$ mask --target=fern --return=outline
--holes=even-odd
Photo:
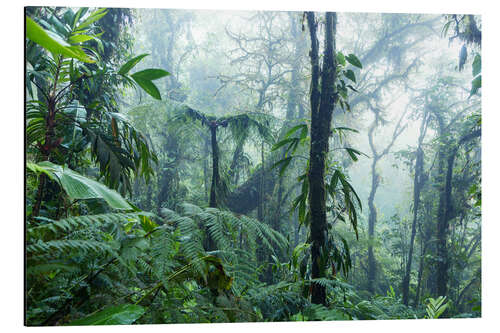
[[[114,253],[110,246],[99,241],[83,240],[54,240],[52,241],[46,241],[48,242],[39,241],[30,245],[26,246],[26,252],[28,257],[38,255],[45,254],[64,253],[66,254],[78,252],[77,253],[85,254],[89,252],[100,253]]]
[[[448,307],[450,303],[451,302],[446,302],[446,296],[439,296],[438,298],[434,299],[435,298],[430,298],[426,299],[426,304],[427,302],[426,309],[426,314],[425,318],[432,319],[436,319],[440,317]]]
[[[38,217],[37,219],[46,223],[40,225],[28,228],[27,233],[28,240],[34,238],[40,238],[42,235],[51,234],[51,236],[56,236],[61,234],[73,232],[77,229],[81,228],[100,227],[109,224],[123,224],[130,221],[130,220],[137,219],[139,215],[144,215],[144,213],[109,213],[107,214],[90,215],[78,216],[74,216],[58,220],[54,220],[46,218],[42,218]]]

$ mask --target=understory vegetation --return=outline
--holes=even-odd
[[[26,7],[26,42],[25,317],[27,326],[401,319],[481,317],[481,17],[469,15],[440,15],[290,12],[221,12],[153,9]]]

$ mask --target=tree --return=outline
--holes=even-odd
[[[325,13],[325,45],[323,65],[321,79],[321,91],[319,87],[319,79],[320,75],[317,34],[317,25],[313,12],[307,12],[307,19],[311,40],[311,65],[312,69],[311,86],[311,134],[310,161],[308,173],[308,179],[310,188],[308,200],[311,214],[311,238],[312,244],[311,249],[312,271],[311,277],[315,279],[325,277],[325,254],[329,251],[325,248],[327,236],[325,173],[325,164],[328,151],[328,141],[331,131],[330,127],[334,105],[337,103],[335,91],[336,70],[335,57],[335,38],[337,19],[336,13]],[[326,305],[326,298],[325,287],[313,283],[312,292],[312,303]]]
[[[150,164],[157,157],[149,151],[147,140],[116,110],[114,98],[116,86],[139,86],[154,97],[160,99],[160,95],[152,80],[167,76],[168,72],[158,69],[149,69],[129,74],[130,70],[146,55],[135,57],[119,68],[113,68],[110,64],[100,60],[99,51],[86,44],[91,41],[99,43],[93,24],[108,13],[103,9],[97,10],[86,16],[87,9],[83,8],[75,13],[69,8],[63,17],[64,25],[54,13],[48,15],[53,24],[46,27],[50,33],[29,17],[26,17],[27,31],[27,59],[31,66],[27,73],[27,89],[32,99],[27,102],[27,137],[28,145],[37,147],[36,152],[43,161],[56,160],[60,163],[71,163],[71,157],[81,153],[87,146],[91,146],[92,157],[99,162],[101,171],[107,182],[113,188],[117,188],[120,183],[124,183],[123,192],[127,189],[128,180],[127,176],[131,170],[148,178],[152,171]],[[47,178],[41,174],[32,216],[37,216],[40,210]],[[77,135],[81,142],[77,145],[68,145]],[[31,82],[38,87],[36,97],[32,89]],[[107,87],[99,96],[95,93],[103,86]],[[81,113],[82,108],[86,113],[85,117]],[[85,54],[84,49],[92,55]]]
[[[377,172],[377,164],[381,158],[388,154],[394,143],[406,127],[401,125],[401,123],[406,113],[403,113],[400,118],[394,129],[391,140],[380,153],[378,152],[374,142],[374,132],[378,125],[384,122],[380,109],[376,107],[372,107],[371,109],[374,114],[374,119],[368,133],[369,144],[372,153],[371,176],[371,188],[368,200],[369,211],[368,224],[368,235],[369,239],[368,250],[368,290],[372,293],[374,293],[376,289],[376,261],[373,249],[373,244],[375,237],[375,228],[377,220],[377,213],[374,201],[378,186],[380,185],[380,176]]]
[[[313,12],[305,12],[311,41],[310,59],[312,71],[310,97],[311,109],[310,146],[307,173],[303,176],[303,192],[296,201],[295,205],[307,201],[309,210],[307,219],[310,227],[311,255],[311,279],[324,279],[332,247],[328,232],[326,201],[328,193],[333,199],[337,190],[337,182],[341,183],[344,196],[344,203],[352,225],[357,234],[357,213],[351,195],[356,197],[360,208],[361,203],[351,186],[345,179],[344,175],[338,169],[333,173],[330,184],[326,185],[325,181],[327,168],[327,159],[329,147],[329,139],[332,132],[331,125],[333,111],[337,103],[349,109],[347,101],[347,88],[344,78],[356,81],[352,70],[343,70],[347,60],[351,64],[359,68],[363,66],[353,53],[346,57],[340,52],[336,52],[335,39],[337,20],[337,13],[327,12],[325,16],[325,30],[323,64],[320,75],[319,56],[319,43],[317,37],[317,23]],[[316,304],[327,304],[325,286],[318,283],[313,283],[311,291],[311,301]],[[356,154],[361,153],[353,149],[346,148],[353,160],[357,160]],[[347,266],[350,266],[350,258],[341,258],[347,260]]]
[[[417,149],[415,153],[416,157],[415,159],[413,191],[413,217],[411,235],[409,246],[408,256],[406,264],[405,272],[402,283],[402,299],[404,304],[408,306],[409,300],[409,290],[411,270],[413,257],[414,245],[417,229],[417,221],[420,202],[420,193],[425,183],[426,179],[424,172],[424,160],[423,141],[427,131],[429,119],[429,113],[425,112],[422,117],[422,121],[421,123]]]
[[[217,117],[206,115],[199,111],[193,109],[187,106],[183,106],[177,117],[177,121],[185,122],[190,121],[197,121],[203,126],[209,129],[210,133],[210,137],[212,161],[212,178],[210,190],[210,195],[209,206],[215,208],[219,206],[224,200],[224,190],[220,179],[219,160],[219,152],[217,136],[218,127],[229,128],[234,136],[245,135],[249,129],[254,130],[265,140],[272,140],[271,132],[266,124],[266,116],[258,113],[252,113],[229,116]]]

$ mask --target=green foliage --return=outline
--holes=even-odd
[[[29,17],[26,17],[26,36],[31,40],[43,47],[55,55],[62,55],[69,58],[74,58],[87,63],[95,62],[89,58],[81,48],[77,46],[72,46],[68,44],[63,40],[59,39],[57,35],[52,34],[53,37]],[[94,39],[92,36],[82,35],[72,35],[69,40],[76,44],[86,40]]]
[[[83,176],[64,166],[57,165],[47,161],[44,161],[37,164],[31,163],[27,163],[27,168],[32,171],[38,173],[45,173],[52,179],[58,182],[71,200],[102,199],[111,207],[115,209],[132,210],[132,208],[123,197],[115,191],[108,188],[99,182]]]
[[[129,325],[133,323],[140,317],[145,313],[145,309],[139,305],[127,304],[117,306],[109,307],[103,310],[96,313],[80,319],[72,321],[67,325],[72,326],[95,325]]]
[[[448,308],[450,304],[451,303],[446,301],[446,296],[439,296],[438,298],[434,299],[435,298],[430,298],[426,299],[426,318],[432,319],[436,319],[440,317],[447,308]]]
[[[345,59],[352,65],[361,69],[363,68],[363,67],[359,59],[353,54],[349,54]]]
[[[131,77],[142,89],[154,98],[161,101],[161,96],[159,91],[157,87],[151,81],[170,75],[168,72],[160,69],[146,69],[141,71],[133,73]]]
[[[194,16],[183,11],[29,7],[27,12],[26,68],[27,171],[26,188],[26,322],[27,326],[274,321],[375,320],[481,316],[480,152],[476,140],[458,146],[452,173],[449,225],[446,246],[449,253],[449,276],[447,297],[429,298],[439,257],[434,243],[439,199],[449,155],[462,137],[481,128],[481,118],[474,103],[481,97],[481,52],[467,48],[473,76],[471,99],[463,101],[463,82],[458,78],[442,76],[447,67],[441,65],[425,89],[403,76],[413,75],[413,64],[405,74],[401,64],[416,54],[405,43],[417,43],[431,25],[421,24],[420,16],[379,15],[381,26],[366,20],[366,14],[346,15],[360,40],[352,45],[354,54],[336,53],[337,79],[335,86],[336,107],[325,173],[327,236],[319,259],[324,269],[323,278],[311,279],[311,235],[301,227],[310,223],[307,149],[310,144],[307,101],[310,70],[303,35],[293,33],[300,15],[296,13],[255,14],[265,24],[230,35],[231,43],[242,43],[233,55],[217,30],[202,44],[192,40],[189,26]],[[416,153],[412,146],[397,156],[406,163],[395,173],[382,166],[380,181],[381,194],[374,208],[380,216],[375,239],[367,239],[361,202],[369,195],[364,189],[366,163],[353,127],[363,128],[365,104],[373,103],[383,124],[387,98],[403,90],[393,84],[413,86],[406,91],[415,121],[424,113],[430,133],[445,132],[422,140],[423,170],[420,208],[409,207],[407,196],[412,194],[404,175],[413,176]],[[246,216],[222,208],[205,208],[210,184],[210,129],[216,126],[221,186],[228,198],[236,192],[239,201],[258,201],[261,209]],[[417,218],[409,292],[411,306],[403,305],[399,287],[407,259],[413,209]],[[377,261],[376,294],[366,292],[366,246],[373,245]],[[132,37],[127,28],[134,17],[147,24],[148,35],[137,39],[137,56],[131,54]],[[325,288],[327,305],[311,304],[311,290],[316,284]],[[133,86],[153,97],[138,106]],[[42,204],[38,214],[32,214],[39,199]],[[252,112],[258,99],[262,103],[258,112]],[[253,47],[256,28],[260,45]],[[158,64],[170,71],[150,69]],[[186,105],[201,106],[203,113]],[[351,99],[349,90],[361,93]],[[353,162],[361,163],[360,168],[350,168]],[[460,24],[471,22],[466,16]],[[446,28],[454,28],[452,19]],[[251,49],[253,54],[239,55]]]
[[[48,156],[60,164],[71,163],[73,159],[81,159],[86,147],[90,146],[92,158],[97,161],[108,185],[116,189],[121,185],[122,193],[130,189],[130,172],[149,178],[153,172],[151,163],[157,160],[146,138],[133,127],[123,116],[118,113],[116,100],[118,89],[132,85],[138,80],[142,83],[157,90],[151,81],[170,74],[160,69],[148,69],[140,71],[129,76],[127,72],[144,57],[137,57],[119,70],[115,68],[116,65],[102,58],[104,40],[97,24],[107,12],[104,8],[88,12],[83,8],[75,13],[68,8],[63,16],[59,17],[49,10],[47,19],[36,18],[43,27],[27,16],[27,60],[31,67],[27,72],[27,89],[33,99],[27,103],[27,138],[29,146],[37,149],[44,159]],[[149,89],[155,98],[161,98],[158,94]],[[38,88],[34,96],[33,84]]]

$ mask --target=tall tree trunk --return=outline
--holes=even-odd
[[[326,246],[328,235],[326,212],[325,167],[327,155],[333,109],[336,102],[335,86],[336,72],[334,52],[335,52],[336,13],[327,12],[325,16],[325,44],[323,62],[323,68],[321,76],[321,95],[319,89],[319,62],[318,55],[317,26],[313,12],[307,12],[307,18],[311,39],[311,50],[310,54],[312,67],[311,90],[311,139],[308,178],[310,190],[308,199],[310,212],[310,231],[312,244],[311,249],[312,264],[311,277],[317,279],[325,276],[328,253]],[[326,304],[326,291],[324,286],[314,283],[312,287],[311,301],[316,304]]]
[[[425,249],[422,244],[422,246],[421,253],[419,263],[418,273],[417,280],[417,285],[415,295],[414,308],[418,307],[420,301],[420,297],[422,281],[423,270],[424,268]],[[422,243],[424,243],[423,240]]]
[[[216,135],[217,131],[217,126],[215,123],[210,125],[211,140],[212,156],[212,179],[210,191],[210,198],[209,207],[214,208],[218,208],[219,194],[219,186],[220,182],[219,169],[219,154]],[[205,248],[207,251],[211,251],[215,249],[214,241],[210,235],[208,228],[206,228],[206,237]]]
[[[258,220],[261,222],[265,221],[264,220],[264,192],[265,180],[266,172],[265,167],[262,171],[262,173],[259,185],[259,190],[260,196],[259,194],[258,215]],[[264,167],[265,164],[264,155],[264,139],[261,144],[261,163]]]
[[[61,140],[55,140],[55,121],[56,111],[56,92],[58,80],[62,59],[59,57],[52,91],[48,97],[47,103],[48,113],[45,119],[45,126],[46,130],[44,144],[39,143],[39,148],[42,155],[42,161],[50,161],[52,150],[58,146]],[[35,202],[32,211],[31,218],[37,217],[39,215],[46,187],[46,183],[48,182],[48,178],[44,173],[40,174]]]
[[[422,178],[423,152],[420,146],[417,150],[417,155],[415,165],[414,187],[413,210],[413,215],[412,228],[409,246],[408,256],[406,266],[405,273],[402,284],[403,304],[408,305],[409,297],[409,286],[414,246],[414,242],[416,234],[416,229],[418,213],[418,210],[420,202],[420,192],[423,185]]]
[[[207,200],[208,201],[210,189],[209,190],[208,179],[209,170],[208,163],[208,157],[203,158],[203,168],[205,196],[205,200]],[[204,146],[205,150],[205,154],[208,155],[209,153],[209,142],[208,138],[204,137],[204,142],[205,142]]]
[[[476,130],[461,138],[455,146],[448,152],[446,160],[447,165],[446,174],[444,185],[441,190],[438,212],[437,239],[437,251],[438,257],[436,281],[437,285],[437,295],[442,296],[447,295],[447,287],[449,276],[448,272],[449,264],[449,257],[447,243],[448,236],[449,222],[453,217],[452,192],[453,171],[454,163],[458,150],[462,144],[475,138],[480,136],[481,132],[480,130]],[[443,157],[446,155],[443,152]]]
[[[217,194],[220,181],[219,170],[219,161],[217,139],[216,133],[217,127],[214,123],[210,127],[211,138],[212,158],[212,179],[210,191],[210,196],[209,207],[217,208],[217,200],[218,202]]]
[[[378,161],[378,157],[374,156],[372,163],[371,170],[372,177],[371,184],[371,189],[368,200],[369,211],[368,224],[368,236],[369,240],[368,249],[368,291],[373,294],[376,290],[375,286],[376,280],[376,263],[373,246],[375,230],[375,226],[377,218],[377,214],[376,209],[374,202],[375,195],[378,188],[379,183],[380,179],[378,174],[376,171],[376,166]]]
[[[237,145],[233,154],[233,156],[231,164],[228,172],[229,176],[232,180],[235,185],[238,183],[239,179],[239,171],[240,161],[243,155],[243,150],[244,144],[246,140],[247,135],[244,136],[246,137],[240,138],[242,139],[237,142]]]
[[[377,266],[374,252],[375,228],[377,220],[377,214],[374,201],[377,190],[380,183],[380,177],[376,170],[377,164],[380,159],[389,153],[395,141],[407,126],[401,126],[402,121],[405,116],[406,112],[403,113],[400,118],[394,129],[391,140],[381,152],[378,152],[374,143],[374,131],[378,125],[382,120],[380,117],[380,110],[372,108],[375,117],[371,126],[368,132],[368,139],[370,148],[372,152],[373,158],[371,169],[372,178],[371,183],[371,188],[368,200],[369,211],[368,224],[368,236],[369,240],[368,249],[368,268],[367,272],[368,286],[368,292],[375,293],[376,289],[377,271],[376,273]]]
[[[403,304],[408,305],[409,301],[409,287],[413,254],[417,223],[418,212],[420,201],[420,193],[424,183],[423,173],[424,159],[424,153],[422,147],[423,140],[426,132],[427,114],[424,115],[420,129],[420,135],[418,141],[418,146],[416,154],[414,182],[413,207],[413,216],[411,236],[409,245],[409,249],[404,278],[403,279],[402,284]]]

